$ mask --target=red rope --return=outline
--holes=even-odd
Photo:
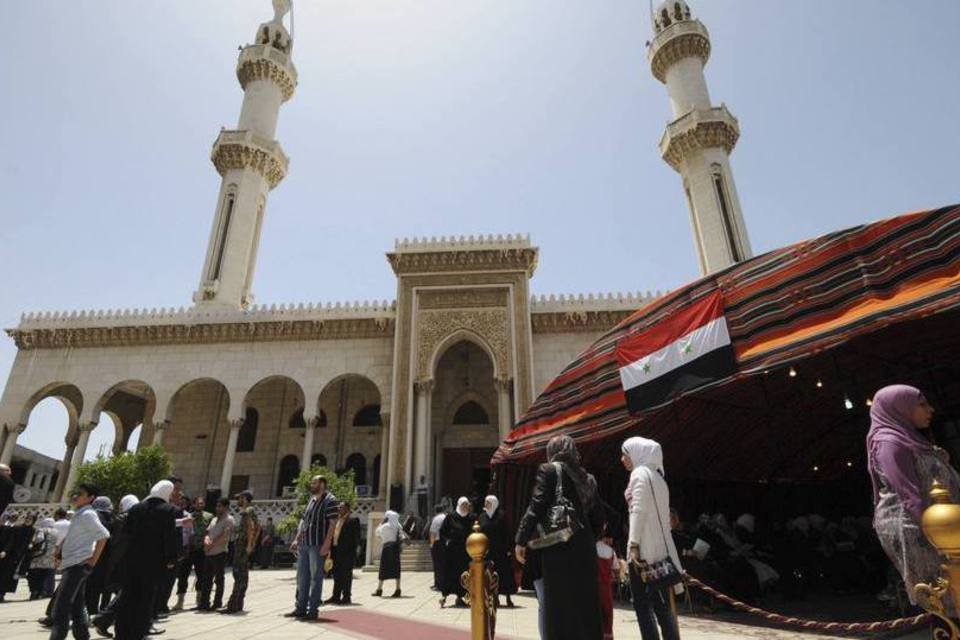
[[[807,630],[815,630],[848,633],[879,632],[912,628],[929,622],[932,615],[926,612],[915,616],[884,621],[846,623],[840,622],[829,622],[810,620],[787,616],[767,611],[744,603],[720,592],[686,573],[685,580],[687,585],[695,587],[738,610],[758,616],[771,623],[801,628]]]

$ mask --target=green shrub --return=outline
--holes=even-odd
[[[159,444],[139,449],[135,452],[125,452],[121,454],[107,457],[99,456],[95,459],[80,466],[76,478],[76,483],[83,482],[90,483],[97,487],[101,494],[110,497],[116,507],[124,495],[133,494],[142,500],[146,497],[154,484],[170,475],[171,465],[168,455]]]
[[[354,478],[354,473],[351,469],[339,476],[325,467],[315,466],[306,471],[301,472],[296,483],[296,495],[297,505],[293,513],[283,518],[277,527],[279,533],[284,534],[295,531],[311,496],[309,489],[310,479],[316,475],[322,475],[326,477],[328,482],[328,490],[341,502],[346,502],[353,508],[356,504],[357,499]]]

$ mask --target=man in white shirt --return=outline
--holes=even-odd
[[[433,590],[439,591],[442,583],[441,574],[443,563],[443,550],[440,544],[438,544],[440,529],[447,514],[441,504],[435,507],[435,514],[429,527],[429,540],[434,577],[434,581]]]

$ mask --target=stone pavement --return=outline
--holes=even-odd
[[[171,616],[163,625],[167,632],[157,640],[197,639],[214,637],[229,640],[264,638],[283,640],[388,638],[392,640],[469,640],[469,609],[439,608],[439,595],[429,589],[433,575],[426,572],[408,572],[403,577],[403,597],[398,599],[371,597],[376,584],[375,574],[355,572],[354,605],[348,607],[322,606],[320,622],[306,623],[283,618],[282,614],[291,610],[295,587],[293,570],[252,571],[247,601],[249,612],[234,616],[188,611]],[[681,632],[684,640],[733,640],[739,638],[782,640],[845,637],[793,632],[681,614]],[[43,614],[47,601],[26,601],[25,581],[21,579],[18,593],[7,595],[8,602],[0,605],[0,637],[4,640],[38,640],[48,636],[35,621]],[[498,638],[537,640],[537,603],[532,594],[523,593],[515,598],[517,609],[500,609],[498,621]],[[620,607],[615,612],[615,638],[640,638],[632,610]],[[930,637],[926,632],[915,632],[905,638],[917,639]],[[325,594],[329,594],[333,581],[325,581]],[[392,592],[392,582],[388,582],[388,592]],[[232,585],[228,576],[227,589]]]

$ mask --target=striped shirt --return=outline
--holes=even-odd
[[[321,547],[326,537],[330,521],[336,520],[338,516],[339,504],[333,493],[325,492],[322,497],[313,496],[308,503],[298,527],[298,532],[302,537],[302,544]]]

